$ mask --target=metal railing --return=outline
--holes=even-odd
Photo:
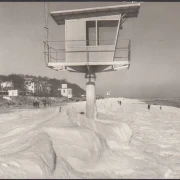
[[[115,46],[115,40],[111,40],[113,39],[109,40],[76,40],[56,41],[44,41],[44,57],[46,64],[50,62],[65,62],[65,54],[71,51],[73,51],[74,53],[79,52],[103,52],[103,50],[93,50],[95,49],[90,47],[94,47],[101,46],[101,47],[110,46],[110,45]],[[115,50],[104,50],[107,52],[115,52],[114,61],[117,57],[119,59],[124,58],[129,61],[130,61],[131,55],[131,41],[128,39],[121,39],[119,40],[118,40]],[[77,49],[74,52],[73,50],[73,49]],[[93,42],[95,43],[90,43]],[[79,51],[78,49],[79,47]],[[68,52],[67,50],[68,48]]]

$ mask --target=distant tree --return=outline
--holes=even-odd
[[[64,77],[61,81],[65,83],[67,82],[67,81]]]
[[[4,75],[0,75],[0,80],[3,82],[8,81],[8,77]]]
[[[60,88],[60,81],[54,78],[53,79],[49,79],[48,82],[50,85],[51,83],[51,89],[50,94],[53,96],[58,96],[59,95],[58,88]]]
[[[68,88],[71,88],[72,90],[72,92],[73,96],[80,97],[81,97],[82,94],[85,94],[85,90],[81,88],[76,84],[74,84],[68,83]]]
[[[24,91],[24,77],[23,77],[20,75],[15,74],[12,74],[8,75],[8,80],[13,82],[14,84],[14,88],[19,90]]]

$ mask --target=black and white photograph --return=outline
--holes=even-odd
[[[180,2],[130,1],[97,1],[30,1],[24,2],[0,1],[0,179],[180,179],[180,174],[180,46]]]

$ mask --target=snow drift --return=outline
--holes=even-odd
[[[59,107],[53,108],[48,108],[24,110],[15,110],[7,114],[0,114],[0,177],[3,178],[148,178],[179,178],[179,164],[178,158],[180,154],[179,124],[180,110],[176,108],[168,107],[163,106],[161,112],[158,106],[151,106],[151,110],[147,110],[147,105],[142,103],[137,100],[109,98],[111,99],[97,100],[98,115],[96,119],[87,119],[85,115],[80,112],[85,112],[85,102],[72,103],[67,106],[62,107],[61,113]],[[122,102],[121,106],[117,103],[120,99]]]

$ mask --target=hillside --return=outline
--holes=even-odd
[[[38,76],[27,75],[19,74],[12,74],[8,75],[0,75],[0,82],[3,82],[10,81],[14,83],[14,89],[16,89],[20,90],[23,95],[25,92],[24,81],[25,83],[25,78],[31,78],[36,81],[45,83],[49,85],[50,85],[51,89],[49,96],[53,97],[57,97],[61,96],[58,90],[58,88],[61,88],[61,84],[67,84],[68,88],[72,88],[72,92],[73,96],[77,96],[78,97],[82,95],[83,94],[85,94],[85,90],[81,88],[76,84],[68,82],[66,79],[62,79],[60,80],[55,78],[51,78]],[[38,95],[42,96],[45,96],[46,94],[42,92],[42,93]]]

